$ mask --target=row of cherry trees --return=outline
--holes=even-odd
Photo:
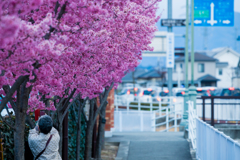
[[[156,29],[155,24],[159,18],[155,14],[157,9],[156,5],[159,0],[1,0],[0,5],[0,92],[2,99],[0,106],[0,112],[8,105],[13,108],[16,116],[14,124],[8,124],[14,131],[15,159],[19,160],[23,160],[24,143],[23,138],[24,134],[25,120],[34,127],[28,114],[37,109],[53,111],[51,116],[57,120],[55,124],[61,134],[62,126],[62,122],[70,105],[69,103],[75,99],[92,100],[100,96],[101,102],[100,106],[92,118],[95,123],[98,114],[106,104],[107,96],[111,88],[116,86],[127,71],[136,67],[141,59],[141,51],[153,49],[147,45],[149,45]],[[93,131],[93,124],[88,130]],[[85,158],[90,159],[88,153]]]

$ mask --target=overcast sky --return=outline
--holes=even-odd
[[[173,9],[172,7],[173,13],[173,19],[182,19],[186,18],[186,8],[185,10],[186,4],[186,0],[172,0]],[[162,18],[167,18],[167,13],[168,9],[167,8],[167,4],[168,0],[162,0],[162,2],[159,2],[159,8],[160,8],[157,14],[162,16],[160,17]],[[236,12],[240,12],[240,0],[234,0],[234,11]],[[190,2],[189,3],[190,5]]]

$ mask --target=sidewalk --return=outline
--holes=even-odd
[[[146,132],[138,133],[140,132],[136,133],[114,133],[112,138],[106,138],[107,143],[108,142],[130,142],[128,154],[127,159],[130,160],[191,160],[189,145],[187,141],[183,137],[183,132]]]

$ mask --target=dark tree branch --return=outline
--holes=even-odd
[[[111,90],[114,84],[114,82],[112,82],[111,86],[106,90],[103,97],[102,102],[96,111],[94,117],[93,122],[94,124],[96,120],[99,113],[101,109],[105,104],[105,102],[108,103],[106,101],[109,93]]]
[[[66,3],[62,6],[57,18],[57,20],[60,20],[64,13],[65,13],[66,7],[67,2],[64,2]]]
[[[14,93],[27,78],[27,81],[29,76],[20,76],[15,82],[9,91],[6,95],[2,100],[2,101],[0,105],[0,112],[1,112],[8,102],[12,97],[12,96]]]
[[[55,18],[57,14],[57,11],[60,5],[58,1],[57,0],[54,11],[55,13]]]
[[[26,115],[26,117],[25,121],[30,127],[32,130],[35,126],[35,124],[29,115]]]
[[[78,94],[67,107],[64,112],[61,120],[60,123],[62,123],[64,118],[66,115],[68,111],[68,110],[70,107],[75,101],[76,100],[78,99]]]
[[[73,89],[73,90],[66,100],[64,104],[59,110],[61,112],[65,111],[65,109],[67,106],[70,100],[76,91],[76,88]]]
[[[4,84],[3,89],[6,95],[9,91],[10,89],[10,86],[9,85],[5,85]],[[16,109],[16,106],[15,101],[14,103],[12,98],[9,100],[11,105],[15,112]],[[3,97],[2,96],[2,98],[3,98]]]
[[[9,126],[9,127],[15,131],[16,130],[15,127],[8,123],[5,119],[5,118],[0,115],[0,117],[5,124]]]

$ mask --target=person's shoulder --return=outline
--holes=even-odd
[[[52,127],[51,131],[49,132],[52,134],[58,134],[58,132],[56,128]]]

